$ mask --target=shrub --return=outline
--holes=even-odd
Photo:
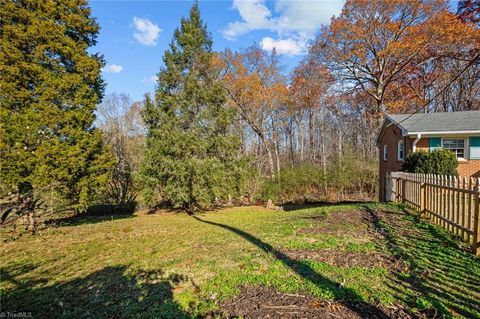
[[[271,199],[276,203],[295,202],[299,202],[308,201],[310,196],[317,196],[324,184],[325,177],[322,168],[311,164],[303,164],[298,166],[282,169],[277,179],[273,180],[265,180],[262,186],[262,196],[264,200]]]
[[[455,154],[445,149],[440,148],[428,153],[424,151],[409,153],[404,162],[401,170],[406,172],[415,173],[447,175],[457,175],[457,171],[456,171],[458,164]]]
[[[426,174],[431,172],[429,156],[429,153],[422,150],[417,152],[412,152],[408,154],[403,163],[401,170],[405,172],[414,173],[421,173]]]
[[[349,151],[345,151],[343,155],[334,157],[328,165],[324,169],[322,165],[308,164],[303,164],[291,167],[287,167],[283,168],[275,180],[265,179],[262,185],[262,199],[265,201],[269,199],[273,200],[276,204],[313,202],[324,201],[351,199],[353,198],[359,200],[370,198],[376,193],[378,182],[378,163],[360,158],[353,152]]]
[[[348,194],[355,194],[362,200],[365,195],[370,196],[377,192],[378,178],[378,161],[359,158],[358,154],[352,151],[346,151],[341,157],[337,155],[328,169],[328,187],[341,197]]]
[[[256,167],[250,164],[245,171],[245,175],[243,180],[243,186],[241,191],[248,199],[249,204],[252,204],[257,201],[261,199],[262,185],[264,179],[261,175]],[[249,162],[253,164],[253,161]]]
[[[448,150],[444,149],[436,149],[430,153],[430,161],[431,173],[442,175],[457,175],[457,171],[458,163],[457,159],[454,153]]]

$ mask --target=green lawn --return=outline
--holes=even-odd
[[[177,318],[219,313],[219,308],[238,294],[242,286],[269,286],[282,293],[301,293],[323,300],[337,300],[348,306],[353,302],[372,307],[388,315],[392,309],[402,308],[412,316],[480,317],[480,259],[461,250],[458,243],[440,230],[404,213],[400,206],[373,204],[337,205],[277,212],[255,207],[235,208],[194,215],[161,213],[157,214],[142,214],[115,219],[97,217],[68,221],[42,229],[35,235],[25,235],[15,240],[8,240],[9,233],[4,232],[1,250],[1,311],[18,312],[31,312],[34,318],[50,317],[79,318],[127,318],[132,317]]]

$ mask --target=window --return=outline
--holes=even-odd
[[[397,159],[400,161],[404,159],[404,142],[403,140],[399,140],[397,146]]]
[[[443,148],[444,148],[451,151],[455,154],[457,158],[465,158],[465,140],[463,139],[443,139],[442,143]]]
[[[383,160],[386,161],[387,159],[387,144],[384,144],[383,147]]]

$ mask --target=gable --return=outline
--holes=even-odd
[[[376,143],[378,148],[380,145],[380,143],[383,138],[385,134],[390,134],[394,135],[397,129],[400,133],[404,130],[395,123],[386,117],[384,120],[380,130],[377,136]],[[393,126],[393,129],[389,129],[392,128]]]

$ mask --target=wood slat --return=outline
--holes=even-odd
[[[422,217],[428,218],[431,222],[439,225],[471,245],[473,252],[480,255],[480,178],[469,178],[463,177],[428,174],[414,174],[399,172],[394,172],[388,176],[392,197],[394,201],[401,202],[419,211]]]

